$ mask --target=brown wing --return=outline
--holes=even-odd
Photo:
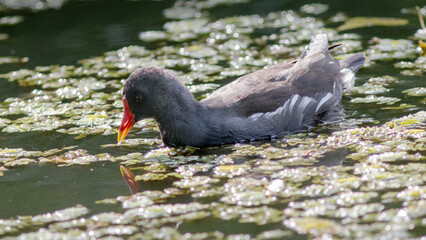
[[[333,87],[340,69],[339,63],[335,58],[334,60],[328,52],[323,52],[310,55],[295,62],[284,62],[268,68],[257,71],[241,77],[234,81],[220,88],[207,98],[201,101],[204,106],[226,108],[240,115],[247,116],[257,113],[271,112],[282,106],[292,95],[296,94],[313,97],[316,93],[329,92],[333,93]]]

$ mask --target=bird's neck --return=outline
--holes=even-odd
[[[164,144],[170,146],[184,146],[188,145],[195,146],[199,143],[205,134],[205,130],[207,129],[205,120],[206,118],[206,110],[192,95],[186,88],[184,92],[180,91],[175,98],[170,100],[168,105],[161,113],[154,117],[159,127],[161,136]]]
[[[161,114],[157,114],[154,118],[158,124],[163,143],[168,146],[196,146],[217,145],[229,143],[249,138],[246,133],[248,120],[240,119],[236,117],[232,117],[233,112],[218,108],[205,106],[196,100],[186,87],[176,91],[172,98],[168,100],[168,104],[161,112]],[[235,133],[239,133],[237,136]]]

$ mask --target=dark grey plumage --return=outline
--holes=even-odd
[[[328,51],[328,43],[326,35],[318,35],[313,38],[306,50],[296,62],[286,62],[245,75],[217,90],[207,98],[199,102],[195,100],[187,88],[172,75],[163,69],[155,67],[141,68],[132,73],[126,82],[123,93],[129,104],[130,112],[135,115],[136,121],[145,118],[154,118],[158,123],[163,141],[166,145],[175,146],[205,146],[281,137],[289,133],[312,127],[319,121],[332,121],[338,119],[342,114],[341,97],[344,88],[349,88],[353,86],[355,72],[361,67],[365,60],[364,54],[360,53],[352,55],[340,61],[332,57]]]

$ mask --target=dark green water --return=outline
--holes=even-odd
[[[51,65],[78,65],[79,60],[103,55],[107,51],[112,51],[131,45],[144,46],[148,49],[157,49],[161,44],[143,42],[137,38],[140,32],[152,30],[162,30],[163,25],[170,20],[165,19],[162,14],[163,10],[172,6],[175,1],[69,1],[61,9],[36,12],[21,10],[2,12],[0,16],[21,15],[25,18],[23,22],[15,26],[2,27],[1,31],[10,35],[9,39],[0,42],[0,56],[28,57],[30,61],[20,64],[8,64],[0,65],[0,73]],[[121,213],[125,211],[120,205],[96,204],[98,200],[130,195],[129,191],[119,171],[120,160],[112,162],[98,162],[87,165],[78,165],[59,167],[54,163],[40,163],[37,157],[29,157],[37,161],[27,165],[10,167],[0,175],[0,219],[14,219],[20,216],[42,214],[81,204],[90,210],[88,217],[97,213],[113,211]],[[344,96],[343,101],[349,119],[372,119],[372,122],[364,121],[359,126],[379,126],[385,122],[424,110],[424,103],[419,103],[424,96],[413,97],[401,92],[406,89],[426,86],[424,72],[422,76],[408,76],[401,74],[401,69],[395,68],[393,64],[401,60],[379,61],[372,66],[361,69],[357,76],[357,85],[361,85],[373,77],[389,75],[400,79],[391,85],[386,95],[402,99],[399,103],[412,104],[412,108],[402,110],[384,109],[383,105],[371,104],[355,104],[351,102],[354,96]],[[400,9],[423,5],[423,1],[336,1],[324,1],[330,8],[318,17],[325,20],[341,11],[351,17],[361,16],[376,17],[394,17],[408,19],[409,23],[405,26],[360,28],[347,31],[361,35],[362,51],[370,49],[372,37],[399,39],[406,39],[414,34],[419,27],[416,15],[402,14]],[[116,157],[129,153],[140,152],[144,154],[149,150],[159,148],[159,145],[128,147],[101,147],[101,145],[116,143],[116,134],[107,135],[95,134],[76,139],[74,135],[70,135],[53,131],[32,131],[21,133],[11,133],[3,131],[0,135],[0,149],[12,148],[22,148],[27,151],[44,151],[71,146],[87,150],[90,155],[106,153]],[[219,231],[226,235],[239,233],[250,234],[252,238],[263,231],[276,229],[293,230],[291,237],[297,237],[303,239],[319,235],[315,233],[305,233],[282,223],[288,216],[278,221],[266,224],[243,223],[237,218],[225,220],[212,216],[184,222],[176,227],[180,233],[191,232],[208,232]],[[297,10],[303,5],[313,1],[278,1],[268,0],[220,6],[207,10],[211,21],[232,16],[257,14],[266,15],[271,12],[286,10]],[[351,147],[329,151],[313,165],[322,166],[352,167],[365,160],[345,158],[355,150]],[[11,82],[0,78],[0,101],[16,97],[24,99],[40,86],[20,86],[17,81]],[[222,201],[219,195],[201,200],[192,196],[192,190],[185,189],[185,193],[177,197],[165,200],[166,203],[185,203],[196,202],[209,203]],[[217,148],[197,150],[193,156],[218,156],[222,154],[236,154],[231,145]],[[168,178],[166,180],[141,182],[141,190],[162,190],[171,186],[176,179]],[[159,138],[158,133],[137,128],[127,138]],[[425,234],[424,223],[419,222],[424,214],[410,220],[415,230],[412,237],[418,237]],[[293,198],[280,196],[281,201],[263,204],[282,211]],[[345,127],[324,126],[316,133],[329,135],[334,131],[345,129]],[[406,152],[421,154],[420,160],[412,161],[422,165],[421,175],[425,167],[424,151],[411,150]],[[234,164],[245,163],[257,157],[247,155],[246,157],[234,157]],[[255,171],[247,176],[271,179],[263,173],[257,176]],[[189,160],[182,166],[205,162],[197,160]],[[214,170],[210,169],[198,175],[212,176]],[[380,198],[387,189],[379,193],[379,200],[369,199],[369,203],[380,202]],[[424,190],[424,174],[422,181],[414,184]],[[119,111],[110,107],[107,111],[111,116]],[[1,116],[13,120],[21,117],[21,115]],[[334,28],[341,23],[326,23],[326,27]],[[310,186],[313,182],[309,180],[296,187]],[[233,178],[221,178],[220,185]],[[309,197],[305,196],[294,200],[301,202]],[[4,236],[17,236],[22,230]],[[172,172],[178,167],[172,166],[166,170]],[[424,191],[418,201],[425,201]],[[278,141],[271,144],[277,147],[282,143]],[[32,231],[38,227],[32,227],[23,231]],[[253,143],[257,147],[267,143]],[[405,189],[405,185],[392,191]],[[0,167],[5,163],[0,157]],[[116,89],[105,89],[114,93]],[[364,191],[354,187],[353,191]],[[383,203],[387,210],[392,208]],[[111,123],[113,130],[118,127]],[[136,169],[135,174],[143,174]],[[171,46],[180,44],[170,42]],[[337,216],[339,224],[344,225]],[[398,161],[389,165],[396,166]],[[423,129],[424,124],[417,127]]]

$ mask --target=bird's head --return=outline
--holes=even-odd
[[[135,70],[126,81],[123,89],[122,98],[124,113],[117,140],[119,144],[124,139],[133,125],[140,120],[147,118],[160,118],[176,101],[176,96],[180,94],[182,86],[185,88],[174,76],[164,69],[156,67],[146,67]]]

